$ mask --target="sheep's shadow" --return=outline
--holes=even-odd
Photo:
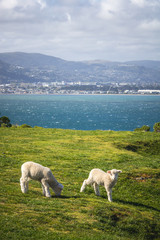
[[[78,196],[68,196],[64,195],[58,196],[52,195],[51,198],[55,198],[66,199],[72,199],[70,198],[74,199],[81,198]]]
[[[131,206],[141,207],[148,208],[148,209],[160,212],[160,210],[151,206],[145,205],[144,204],[135,202],[122,200],[118,199],[114,199],[113,197],[113,202],[119,203],[133,205]],[[98,196],[100,197],[107,200],[108,202],[107,196],[102,195]]]
[[[138,207],[141,207],[148,208],[148,209],[160,212],[160,210],[151,206],[145,205],[141,203],[134,202],[130,201],[120,200],[116,199],[115,201],[118,203],[127,204]]]

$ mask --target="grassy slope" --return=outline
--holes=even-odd
[[[0,224],[0,233],[1,239],[58,239],[134,239],[158,239],[159,229],[159,186],[160,134],[151,132],[146,133],[103,131],[78,131],[54,129],[48,129],[34,128],[30,129],[12,128],[8,129],[0,128],[0,209],[1,213]],[[20,176],[20,165],[26,161],[34,161],[46,166],[50,167],[57,180],[63,184],[64,188],[61,199],[54,196],[50,199],[43,197],[39,182],[31,181],[29,185],[29,192],[23,195],[20,190],[19,180]],[[88,173],[93,168],[99,168],[106,170],[114,168],[121,169],[123,172],[119,177],[117,184],[113,190],[113,202],[109,203],[106,198],[106,193],[103,187],[100,188],[101,196],[95,196],[92,187],[87,187],[84,193],[79,192],[83,180],[88,177]]]

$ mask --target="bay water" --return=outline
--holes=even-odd
[[[88,130],[113,130],[117,131],[121,130],[126,131],[132,131],[136,128],[145,125],[149,125],[152,132],[153,126],[156,122],[160,122],[160,95],[0,95],[0,116],[6,116],[10,119],[12,124],[22,125],[23,124],[27,124],[33,127],[38,126],[46,128],[60,128],[65,129]]]

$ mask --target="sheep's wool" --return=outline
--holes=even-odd
[[[57,196],[61,195],[61,192],[63,188],[63,185],[58,182],[52,173],[50,169],[39,164],[34,162],[25,162],[21,167],[21,171],[22,175],[20,179],[21,192],[26,193],[28,190],[28,181],[32,179],[40,182],[42,186],[43,194],[43,195],[47,197],[51,197],[51,196],[49,189],[50,186]]]
[[[82,186],[80,190],[80,192],[82,192],[84,191],[86,186],[89,185],[93,185],[95,193],[95,194],[99,196],[100,194],[99,189],[99,185],[101,185],[105,187],[107,193],[108,199],[108,201],[112,202],[112,189],[116,183],[118,178],[118,174],[122,172],[121,170],[117,170],[115,169],[109,170],[106,172],[100,169],[92,169],[89,174],[89,175],[88,179],[84,180]]]

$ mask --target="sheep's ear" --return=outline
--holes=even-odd
[[[122,171],[121,170],[117,170],[118,173],[122,173]]]
[[[108,170],[107,173],[111,174],[111,172],[112,171]]]

